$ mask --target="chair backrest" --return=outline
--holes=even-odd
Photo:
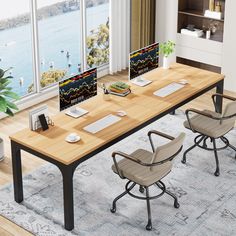
[[[160,162],[164,161],[163,162],[167,161],[170,157],[174,156],[180,149],[183,144],[184,139],[185,137],[185,133],[181,133],[178,137],[173,140],[172,140],[168,143],[159,147],[157,147],[152,159],[151,164],[154,163]],[[149,169],[151,170],[155,170],[155,166],[154,166]]]
[[[228,103],[226,106],[222,115],[222,118],[225,117],[231,116],[235,114],[236,114],[236,101],[235,101]],[[221,124],[225,124],[223,125],[227,124],[233,128],[236,120],[236,115],[234,116],[233,117],[228,119],[222,120]]]

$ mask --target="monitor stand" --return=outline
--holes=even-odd
[[[74,108],[70,108],[70,110],[66,111],[65,114],[74,118],[78,118],[88,113],[88,111],[78,107],[72,107]]]
[[[141,76],[140,76],[136,78],[132,80],[131,79],[131,83],[132,83],[139,86],[143,87],[153,82],[151,81],[146,79]]]

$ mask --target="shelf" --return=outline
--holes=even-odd
[[[224,22],[224,19],[217,19],[204,16],[203,12],[202,11],[188,9],[182,10],[177,13],[190,16],[198,17],[206,19],[213,20],[217,21]]]

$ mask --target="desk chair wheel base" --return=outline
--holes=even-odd
[[[150,196],[149,193],[149,187],[140,186],[139,189],[140,192],[146,190],[146,196],[138,196],[131,193],[131,191],[135,186],[137,184],[131,181],[128,181],[125,187],[126,190],[121,194],[113,200],[112,206],[110,210],[113,213],[115,213],[117,208],[116,207],[116,202],[120,199],[127,194],[128,194],[132,197],[142,200],[146,200],[147,205],[148,221],[147,225],[146,226],[146,230],[150,231],[151,230],[152,230],[151,210],[150,204],[150,200],[155,199],[160,197],[165,193],[174,198],[174,207],[178,209],[180,206],[180,205],[177,198],[174,194],[167,190],[165,184],[161,181],[159,181],[156,183],[155,184],[161,191],[162,192],[155,196]]]
[[[227,139],[224,137],[223,137],[220,139],[224,142],[225,146],[218,148],[216,146],[216,139],[208,137],[204,135],[198,135],[194,140],[194,145],[189,148],[184,152],[182,161],[180,161],[184,164],[186,164],[186,156],[188,152],[189,152],[196,147],[199,147],[205,150],[212,151],[214,151],[215,160],[216,164],[216,170],[214,174],[217,178],[220,175],[219,162],[217,151],[223,150],[224,149],[230,146],[228,139]],[[210,140],[213,144],[213,148],[209,148],[206,143],[207,139],[211,139]],[[202,140],[204,142],[201,144]]]
[[[177,210],[180,206],[180,205],[176,199],[174,202],[174,206]]]
[[[214,174],[217,178],[220,174],[219,170],[216,170]]]
[[[115,213],[116,211],[116,207],[113,207],[110,209],[111,213]]]
[[[147,231],[151,231],[152,229],[152,225],[151,220],[149,223],[149,220],[147,226],[146,224],[146,229]]]
[[[143,186],[140,186],[139,191],[140,193],[144,193],[145,190]]]

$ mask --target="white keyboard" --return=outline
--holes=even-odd
[[[185,86],[185,85],[177,83],[173,82],[175,83],[172,83],[154,92],[153,94],[160,97],[165,97],[179,90]]]
[[[90,133],[95,134],[100,131],[116,123],[121,120],[121,118],[117,116],[113,115],[110,114],[99,120],[98,120],[95,122],[83,128],[86,131]]]

